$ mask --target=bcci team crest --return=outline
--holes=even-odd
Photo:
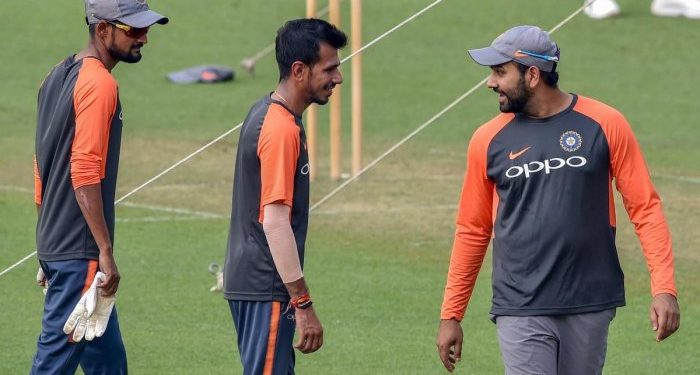
[[[563,150],[569,152],[573,152],[577,150],[581,147],[582,143],[582,138],[580,134],[574,131],[566,131],[561,135],[560,140],[560,144]]]

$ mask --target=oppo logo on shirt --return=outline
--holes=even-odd
[[[308,163],[301,167],[301,171],[302,175],[308,175],[310,171],[310,166]]]
[[[510,167],[505,173],[506,177],[513,178],[523,175],[527,178],[536,173],[544,172],[545,174],[549,174],[554,170],[562,168],[566,166],[574,168],[578,168],[584,166],[587,162],[586,158],[579,156],[572,156],[567,159],[559,158],[553,158],[542,161],[534,161],[517,166]]]

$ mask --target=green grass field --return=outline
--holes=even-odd
[[[466,145],[473,130],[498,112],[495,94],[484,87],[311,214],[305,270],[325,332],[325,345],[317,354],[297,356],[299,374],[444,374],[434,343],[454,227],[455,211],[464,170]],[[618,248],[626,277],[627,307],[620,309],[611,327],[605,374],[700,374],[700,309],[700,241],[696,231],[700,221],[700,130],[697,125],[700,76],[700,21],[655,18],[648,13],[648,1],[620,0],[625,15],[614,20],[593,21],[580,14],[554,35],[562,49],[561,88],[606,101],[626,114],[636,132],[664,203],[673,236],[682,318],[681,330],[665,342],[656,343],[648,321],[649,277],[636,237],[623,209],[619,206]],[[206,271],[210,262],[223,263],[229,220],[233,164],[237,137],[237,132],[117,206],[116,258],[122,275],[118,306],[132,374],[241,374],[232,321],[224,298],[208,291],[215,279]],[[270,44],[283,21],[304,15],[304,1],[211,0],[206,2],[151,0],[151,7],[171,18],[169,26],[152,28],[142,62],[134,66],[119,64],[113,73],[118,78],[125,118],[118,193],[119,197],[243,120],[250,105],[275,87],[277,76],[273,55],[261,60],[253,77],[238,68],[239,61]],[[365,165],[481,80],[489,71],[467,60],[465,49],[484,46],[504,30],[516,24],[535,24],[549,30],[581,5],[578,0],[510,0],[474,2],[447,0],[364,53],[365,145],[363,157]],[[35,214],[31,165],[34,143],[36,89],[52,65],[85,45],[87,38],[82,2],[74,0],[0,1],[4,38],[0,79],[0,272],[34,250]],[[40,328],[43,295],[34,283],[37,261],[33,258],[0,279],[0,374],[25,374],[29,370]],[[493,326],[488,319],[491,261],[487,259],[466,317],[464,353],[457,374],[497,374],[503,371]],[[427,0],[364,1],[364,40],[368,41],[429,4]],[[198,64],[225,64],[237,70],[236,82],[221,85],[175,86],[166,81],[165,73]],[[312,186],[312,203],[338,185],[328,180],[327,127],[322,125],[318,179]],[[344,172],[349,172],[350,84],[344,88]],[[349,25],[349,1],[344,1],[344,25]],[[347,84],[351,79],[349,64],[343,67]],[[326,125],[327,107],[318,116]]]

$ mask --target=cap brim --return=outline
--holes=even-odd
[[[168,18],[162,15],[151,10],[148,10],[136,13],[127,16],[121,17],[117,20],[129,26],[137,28],[143,28],[151,26],[156,23],[163,25],[167,24],[169,20]]]
[[[473,60],[477,63],[484,66],[491,66],[500,65],[508,62],[513,60],[513,59],[501,53],[492,47],[489,46],[484,48],[468,50],[468,53]]]

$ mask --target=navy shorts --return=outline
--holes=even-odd
[[[237,341],[244,375],[294,375],[295,356],[293,346],[293,340],[295,329],[295,320],[294,309],[289,307],[287,303],[275,301],[228,301],[238,338]]]
[[[63,326],[81,297],[85,286],[89,286],[97,271],[98,261],[82,259],[64,261],[40,262],[49,284],[44,303],[44,309],[42,321],[42,331],[38,339],[37,348],[30,374],[68,374],[73,375],[79,364],[86,375],[127,374],[127,362],[125,350],[120,332],[116,307],[113,309],[106,331],[102,336],[91,341],[82,340],[77,343],[72,341],[70,336],[63,333]]]

